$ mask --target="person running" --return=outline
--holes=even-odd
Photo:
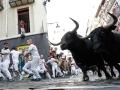
[[[2,65],[2,71],[5,75],[6,76],[8,81],[13,81],[12,77],[9,71],[10,59],[10,49],[8,47],[8,43],[6,42],[4,43],[4,47],[1,51],[2,57],[2,63],[1,61]]]
[[[2,63],[3,61],[1,51],[0,53],[0,80],[1,82],[4,78],[5,80],[5,78],[2,72]]]
[[[17,78],[19,78],[20,75],[18,67],[19,62],[18,58],[19,60],[19,55],[22,54],[22,53],[16,50],[16,47],[12,47],[11,52],[13,65],[13,71],[14,71]]]
[[[37,69],[40,74],[45,74],[45,76],[49,79],[51,79],[51,77],[47,69],[46,68],[46,63],[43,55],[40,55],[40,59],[38,68]]]
[[[52,56],[49,56],[49,58],[47,62],[48,64],[49,62],[52,66],[52,77],[54,78],[59,74],[61,76],[63,76],[63,74],[60,69],[57,63],[56,62],[56,58],[55,60],[54,56],[50,55]]]
[[[37,70],[38,65],[39,67],[39,62],[40,58],[37,47],[34,45],[32,39],[29,39],[25,42],[27,42],[27,45],[29,45],[28,49],[24,54],[25,56],[29,54],[31,55],[31,61],[32,59],[31,64],[31,69],[33,73],[36,78],[31,79],[34,81],[40,81],[41,79],[41,78],[38,71]]]

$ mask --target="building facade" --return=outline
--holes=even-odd
[[[103,4],[99,6],[101,7],[99,8],[97,14],[96,12],[96,17],[99,18],[99,22],[97,22],[101,25],[105,25],[111,22],[112,20],[112,18],[106,13],[109,12],[117,16],[118,20],[117,25],[118,27],[115,29],[118,31],[120,31],[120,30],[118,30],[120,27],[120,0],[103,0],[101,1],[105,3],[101,3]]]
[[[46,1],[42,0],[0,0],[0,45],[1,43],[0,48],[2,48],[4,42],[7,40],[7,43],[8,41],[10,45],[10,49],[12,46],[18,46],[25,45],[26,40],[30,38],[32,38],[34,43],[38,46],[39,52],[40,54],[44,54],[46,58],[47,56],[49,47],[48,45],[47,32],[48,34],[47,25],[47,17],[46,8],[44,2]],[[22,32],[25,36],[23,39],[21,36]]]

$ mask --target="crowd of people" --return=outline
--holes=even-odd
[[[9,44],[6,42],[5,41],[4,46],[1,50],[0,55],[0,80],[2,80],[13,81],[17,79],[18,80],[23,80],[26,75],[31,81],[40,81],[41,79],[48,78],[50,81],[53,78],[61,77],[65,77],[67,75],[78,75],[79,72],[80,74],[80,70],[75,63],[72,57],[68,57],[64,55],[64,53],[57,54],[56,51],[58,50],[55,48],[50,47],[48,58],[48,60],[45,60],[43,54],[40,55],[37,48],[35,44],[34,45],[32,39],[28,39],[26,42],[27,46],[28,44],[28,49],[27,49],[23,51],[22,52],[18,51],[16,47],[12,47],[11,51],[9,48]],[[21,61],[20,57],[23,56],[22,61]]]

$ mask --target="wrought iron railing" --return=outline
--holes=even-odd
[[[28,4],[34,3],[35,0],[9,0],[9,3],[11,7],[15,7]]]

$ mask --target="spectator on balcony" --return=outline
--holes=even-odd
[[[22,19],[20,22],[20,31],[21,37],[24,37],[25,35],[26,29],[25,31],[26,24]]]

